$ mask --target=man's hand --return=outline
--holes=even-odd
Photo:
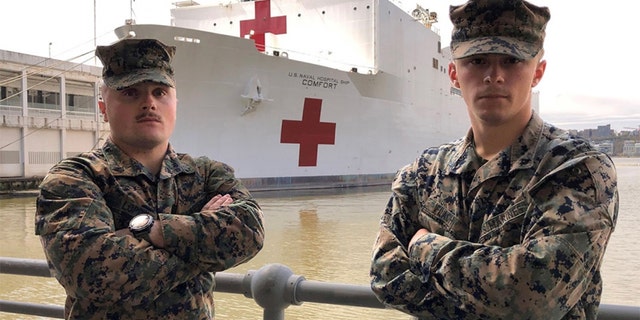
[[[410,241],[408,248],[409,251],[411,247],[419,238],[429,233],[428,229],[422,228],[416,232]]]
[[[212,198],[202,209],[202,211],[213,210],[219,209],[221,207],[226,206],[232,203],[234,201],[233,200],[229,194],[221,195],[218,194],[213,197]]]

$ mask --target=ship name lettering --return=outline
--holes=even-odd
[[[288,75],[289,77],[298,78],[315,80],[315,76],[308,74],[293,72],[289,72]]]
[[[308,86],[320,87],[328,89],[336,89],[337,85],[338,84],[324,81],[320,81],[308,79],[303,79],[302,82],[303,85]]]
[[[338,82],[339,81],[334,78],[332,78],[320,76],[319,75],[318,80],[321,81],[336,83],[337,84]]]

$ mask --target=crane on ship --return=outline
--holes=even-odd
[[[424,25],[430,29],[432,25],[438,21],[437,14],[436,12],[431,12],[427,9],[424,8],[418,4],[416,4],[416,8],[411,12],[412,17],[416,20],[421,22]]]

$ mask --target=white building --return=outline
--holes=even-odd
[[[605,153],[609,155],[613,155],[614,150],[614,146],[612,142],[610,141],[604,141],[595,145],[596,148],[601,152]]]
[[[108,127],[102,120],[97,105],[98,90],[97,84],[102,71],[99,67],[62,61],[8,51],[0,50],[0,178],[42,177],[56,163],[66,157],[87,151],[100,144],[107,135]]]
[[[625,140],[623,146],[623,156],[639,156],[640,154],[640,144],[633,140]]]

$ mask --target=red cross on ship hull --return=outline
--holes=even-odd
[[[255,1],[255,20],[244,20],[240,21],[240,36],[244,37],[247,35],[251,35],[251,37],[254,41],[257,49],[261,52],[265,51],[265,33],[280,34],[286,34],[286,16],[271,17],[270,0],[265,0],[263,1]]]
[[[299,166],[317,166],[318,148],[319,144],[335,144],[335,137],[336,123],[320,122],[322,100],[313,98],[305,98],[302,119],[301,121],[295,120],[282,120],[281,135],[281,143],[294,143],[300,145],[299,154]]]

